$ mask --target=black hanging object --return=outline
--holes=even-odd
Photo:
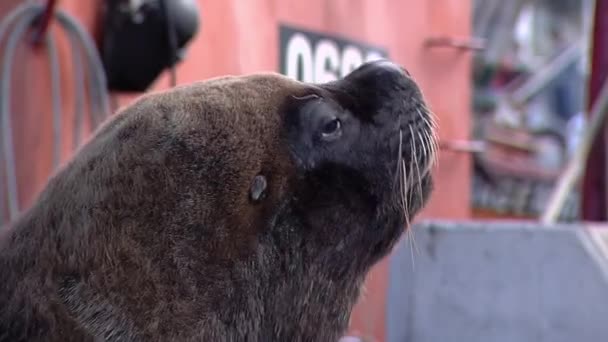
[[[104,26],[101,49],[101,54],[107,77],[109,89],[115,91],[138,92],[145,91],[165,69],[173,67],[183,56],[186,46],[197,33],[199,25],[199,11],[195,0],[107,0],[104,15]]]

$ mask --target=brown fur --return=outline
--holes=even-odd
[[[345,330],[362,282],[370,267],[386,254],[403,231],[404,217],[393,183],[398,157],[381,141],[394,141],[396,132],[388,117],[413,117],[413,109],[423,104],[416,86],[408,77],[399,78],[399,93],[384,97],[354,81],[317,86],[300,83],[273,73],[215,79],[145,96],[109,120],[66,166],[53,177],[34,205],[14,224],[0,246],[0,341],[336,341]],[[305,108],[299,98],[314,93],[332,100],[333,104],[352,114],[341,144],[313,151],[299,145],[300,126],[289,122]],[[409,204],[410,218],[424,204],[430,187],[430,178],[426,173],[416,185],[425,190]],[[268,185],[265,197],[255,203],[248,194],[255,175],[264,175]],[[386,122],[380,128],[372,127],[373,115]],[[356,119],[358,131],[346,131]],[[407,149],[416,140],[405,135]]]

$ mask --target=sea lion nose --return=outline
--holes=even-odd
[[[394,62],[387,60],[377,60],[369,62],[363,64],[342,79],[336,82],[329,83],[325,85],[326,89],[334,93],[337,99],[343,100],[342,105],[348,107],[359,116],[368,120],[381,113],[390,113],[391,120],[402,111],[396,109],[400,108],[403,103],[403,99],[407,97],[415,85],[406,70]]]
[[[404,77],[409,76],[409,73],[402,67],[389,60],[377,60],[375,61],[365,63],[348,75],[347,78],[354,79],[364,82],[379,80],[397,80]]]
[[[375,60],[377,61],[368,62],[363,64],[346,76],[345,81],[355,85],[360,88],[374,89],[382,93],[393,89],[395,84],[404,82],[405,80],[409,78],[409,73],[403,68],[394,62],[387,60]]]
[[[381,73],[383,72],[392,73],[396,76],[404,76],[409,74],[405,69],[398,65],[388,60],[378,60],[367,63],[372,70],[377,69],[376,73],[377,72]]]

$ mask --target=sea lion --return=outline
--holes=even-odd
[[[344,332],[367,271],[390,250],[431,193],[430,169],[435,155],[435,124],[417,85],[404,69],[386,60],[363,65],[341,80],[324,84],[305,84],[274,73],[222,77],[143,96],[104,124],[84,147],[51,178],[34,205],[16,221],[0,246],[0,341],[336,341]]]

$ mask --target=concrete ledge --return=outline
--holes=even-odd
[[[414,229],[415,245],[406,239],[402,240],[391,258],[387,314],[387,342],[542,342],[608,341],[608,229],[579,225],[544,226],[532,223],[516,222],[454,222],[430,221],[418,224]]]

